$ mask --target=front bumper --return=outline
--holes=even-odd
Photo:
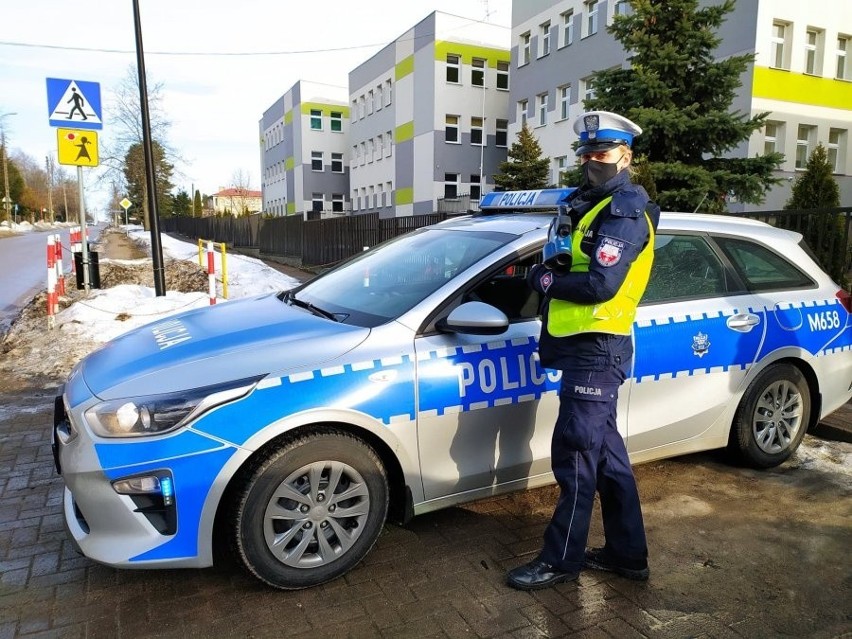
[[[85,425],[83,413],[99,399],[70,384],[56,400],[52,438],[55,465],[66,486],[63,497],[64,524],[73,542],[82,554],[95,561],[117,567],[145,568],[152,567],[202,567],[212,565],[212,517],[204,518],[206,500],[224,465],[233,458],[237,448],[187,428],[167,436],[112,441],[95,437]],[[114,487],[115,482],[140,477],[157,477],[173,489],[170,495],[155,491],[142,494],[119,494]]]

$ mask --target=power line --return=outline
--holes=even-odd
[[[146,55],[183,56],[272,56],[307,54],[344,51],[381,46],[386,46],[387,42],[369,44],[355,45],[347,47],[285,51],[251,52],[186,52],[164,51],[146,51]],[[98,53],[129,54],[136,54],[133,50],[129,50],[82,47],[73,47],[43,44],[0,41],[0,46],[9,46],[29,48]]]

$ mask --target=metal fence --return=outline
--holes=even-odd
[[[162,218],[161,229],[194,238],[205,238],[237,248],[257,249],[263,255],[288,258],[306,268],[316,269],[332,265],[378,243],[469,210],[470,198],[465,195],[450,201],[442,200],[438,213],[382,219],[375,213],[306,220],[300,215],[266,218],[261,216],[192,218],[184,217]],[[802,232],[818,255],[833,255],[842,260],[845,274],[852,266],[852,206],[832,209],[758,211],[733,214],[766,222],[772,225]],[[839,233],[829,231],[828,218],[834,219],[841,228]]]

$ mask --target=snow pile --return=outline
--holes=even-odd
[[[11,234],[28,233],[34,231],[43,231],[53,229],[69,228],[75,224],[62,222],[49,222],[44,220],[40,220],[33,224],[25,220],[18,223],[4,220],[0,224],[0,234],[11,235]]]
[[[55,381],[63,380],[80,359],[106,342],[132,329],[180,312],[210,305],[206,272],[199,268],[197,246],[163,235],[162,241],[167,292],[165,296],[155,296],[151,258],[134,260],[99,260],[102,289],[93,289],[87,294],[74,288],[74,278],[68,277],[66,296],[60,300],[60,310],[54,317],[52,330],[46,312],[46,293],[40,294],[28,305],[3,340],[0,373],[18,379],[25,377]],[[298,281],[267,266],[257,259],[229,253],[227,260],[230,299],[292,288]],[[145,242],[145,237],[141,228],[128,230],[129,237]],[[221,281],[217,284],[218,303],[224,303]],[[217,271],[221,280],[221,273],[217,254]]]

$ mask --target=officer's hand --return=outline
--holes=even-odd
[[[536,264],[531,267],[526,279],[527,285],[541,294],[546,295],[548,289],[553,282],[554,276],[553,272],[541,264]]]

